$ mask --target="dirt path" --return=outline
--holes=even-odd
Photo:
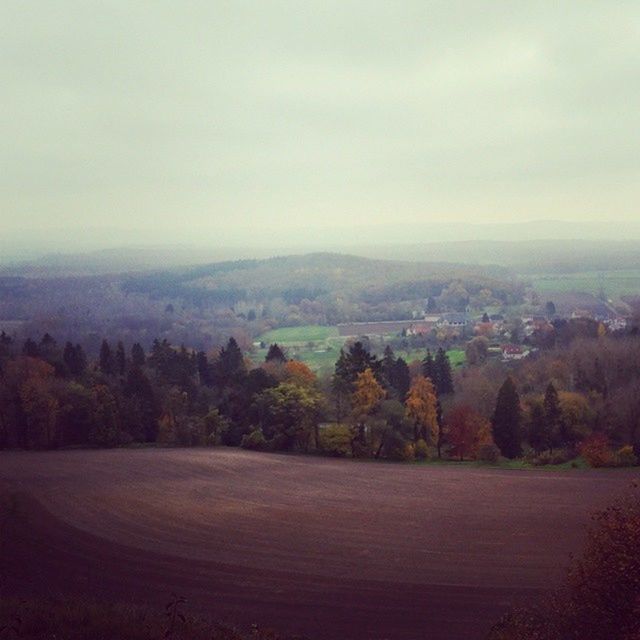
[[[622,472],[515,472],[451,466],[418,467],[260,454],[225,449],[217,450],[122,450],[0,454],[0,488],[21,495],[17,512],[3,524],[0,566],[7,587],[20,592],[76,592],[159,605],[174,591],[189,598],[189,607],[221,619],[270,625],[284,631],[303,632],[315,638],[481,638],[491,624],[514,601],[525,601],[557,582],[570,552],[579,549],[589,512],[607,502],[627,485],[632,475]]]

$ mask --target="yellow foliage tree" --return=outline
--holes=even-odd
[[[371,369],[367,368],[357,376],[355,383],[355,389],[351,396],[352,412],[354,424],[354,431],[352,435],[352,447],[354,455],[356,455],[355,444],[365,445],[366,439],[366,423],[367,419],[374,411],[385,396],[385,391],[376,379]]]
[[[431,380],[421,375],[414,378],[406,399],[406,415],[414,422],[414,437],[415,441],[421,438],[435,445],[438,435],[437,408],[437,399],[435,390]]]

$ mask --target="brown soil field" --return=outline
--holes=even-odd
[[[316,639],[479,639],[511,604],[527,602],[558,583],[571,552],[579,551],[590,512],[605,505],[627,486],[633,474],[616,471],[514,471],[454,465],[398,465],[255,453],[238,450],[127,450],[0,453],[0,491],[4,496],[0,534],[0,587],[15,595],[82,594],[93,598],[135,602],[160,609],[173,592],[188,598],[188,611],[239,625],[257,623],[288,633],[300,633]]]

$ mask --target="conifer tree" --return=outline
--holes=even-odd
[[[443,348],[439,348],[434,362],[435,374],[435,379],[434,381],[438,395],[441,396],[453,393],[454,390],[452,376],[450,361]]]
[[[531,408],[529,420],[528,439],[530,446],[538,453],[550,449],[551,445],[551,435],[547,429],[548,425],[545,419],[545,414],[543,406],[537,402]]]
[[[507,378],[499,390],[492,420],[492,428],[494,441],[504,456],[508,458],[514,458],[521,455],[521,411],[519,395],[511,376]]]
[[[435,369],[434,360],[431,351],[428,349],[426,355],[422,362],[422,372],[424,377],[430,379],[435,385]]]
[[[115,365],[117,374],[121,376],[125,375],[126,365],[126,355],[123,343],[119,341],[116,348],[115,357]]]
[[[143,347],[137,342],[133,344],[131,351],[131,360],[133,365],[137,367],[141,367],[145,365],[146,357]]]
[[[287,361],[287,357],[281,347],[276,343],[270,345],[267,354],[265,358],[265,362],[279,362],[283,363]]]
[[[558,442],[561,431],[561,426],[562,414],[559,402],[558,394],[552,382],[550,382],[546,389],[543,403],[544,409],[544,415],[545,433],[547,438],[548,444],[547,448],[552,451],[555,442]]]
[[[113,355],[109,344],[105,338],[101,345],[99,357],[99,368],[101,372],[107,375],[113,375],[115,368]]]

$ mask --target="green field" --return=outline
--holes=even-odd
[[[583,292],[598,295],[602,289],[608,299],[616,300],[624,295],[635,294],[640,294],[640,270],[610,270],[612,271],[584,272],[561,274],[541,274],[531,277],[532,284],[536,290],[542,293],[559,292]]]
[[[258,337],[258,340],[267,344],[277,343],[284,346],[289,344],[293,344],[324,341],[331,337],[338,337],[338,327],[332,327],[316,325],[305,325],[307,326],[288,327],[284,327],[272,330],[265,333]]]
[[[276,342],[285,349],[289,358],[297,359],[305,363],[315,372],[321,374],[331,373],[338,358],[340,349],[344,344],[346,338],[339,336],[337,328],[317,325],[309,325],[296,327],[287,327],[271,330],[259,336],[256,340],[265,344],[267,348],[257,348],[251,356],[257,362],[263,361],[267,353],[268,346]],[[420,350],[396,350],[395,355],[404,359],[409,363],[415,360],[423,360],[427,350]],[[465,351],[460,349],[452,349],[447,352],[453,367],[461,366],[465,361]],[[385,339],[383,338],[374,344],[377,351],[383,351]]]

